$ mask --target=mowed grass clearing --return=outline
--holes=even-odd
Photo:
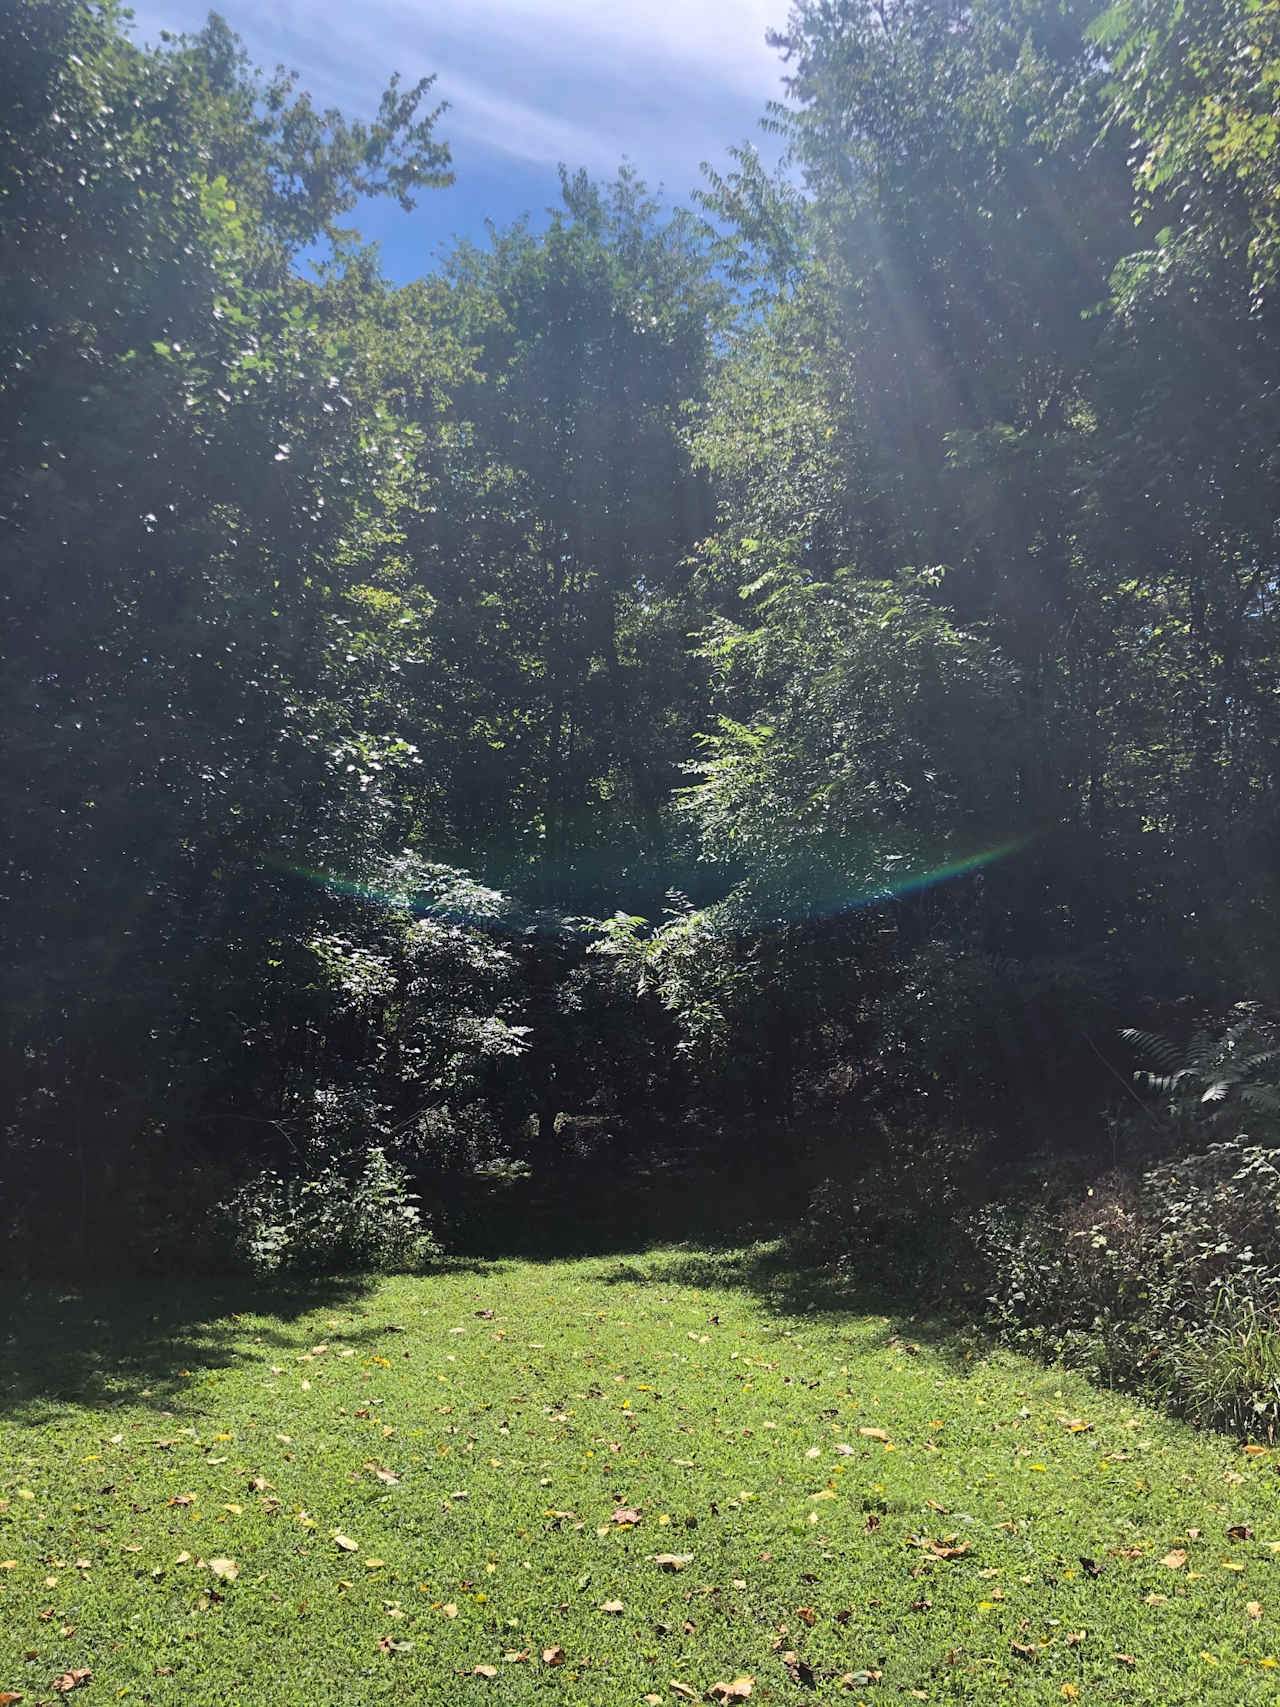
[[[1009,1356],[968,1353],[923,1326],[874,1314],[784,1312],[733,1282],[751,1268],[730,1258],[668,1249],[633,1258],[491,1265],[292,1295],[212,1299],[195,1287],[26,1299],[7,1330],[0,1409],[0,1699],[267,1704],[574,1702],[611,1706],[647,1701],[1229,1703],[1280,1702],[1280,1454],[1200,1434],[1077,1379]]]

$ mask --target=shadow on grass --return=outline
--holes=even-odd
[[[894,1293],[835,1272],[798,1263],[782,1239],[738,1249],[674,1248],[656,1251],[650,1256],[628,1257],[600,1270],[594,1277],[603,1286],[654,1285],[732,1289],[746,1292],[771,1312],[800,1326],[818,1322],[864,1349],[900,1344],[904,1349],[926,1343],[955,1373],[964,1374],[992,1344],[979,1325],[959,1310],[923,1309]]]
[[[313,1312],[340,1310],[359,1313],[382,1276],[348,1276],[264,1282],[245,1278],[203,1276],[41,1285],[7,1295],[0,1304],[0,1416],[26,1424],[44,1423],[59,1406],[70,1404],[106,1409],[140,1402],[155,1409],[196,1414],[199,1401],[190,1377],[261,1359],[263,1348],[297,1351],[286,1327]],[[355,1345],[379,1338],[392,1323],[371,1320],[343,1336]],[[432,1272],[495,1272],[494,1263],[466,1259],[438,1264]],[[266,1316],[272,1324],[245,1320]]]

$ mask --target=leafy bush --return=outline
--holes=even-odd
[[[1280,1426],[1280,1151],[1232,1141],[1151,1169],[1138,1177],[1109,1176],[1074,1197],[1030,1207],[989,1206],[974,1217],[975,1241],[989,1276],[989,1320],[1010,1341],[1062,1358],[1110,1384],[1140,1387],[1203,1424],[1271,1433]]]
[[[220,1206],[219,1222],[227,1251],[235,1265],[260,1275],[284,1272],[311,1274],[369,1270],[390,1271],[414,1267],[439,1250],[421,1214],[406,1171],[389,1159],[381,1146],[371,1146],[346,1166],[329,1162],[309,1177],[290,1178],[269,1169],[251,1178]]]

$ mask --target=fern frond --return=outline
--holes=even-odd
[[[1124,1028],[1120,1035],[1161,1066],[1173,1072],[1181,1063],[1184,1056],[1177,1046],[1162,1036],[1133,1028]]]

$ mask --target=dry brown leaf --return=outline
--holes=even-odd
[[[1177,1548],[1172,1550],[1163,1557],[1160,1562],[1164,1566],[1172,1570],[1181,1569],[1186,1563],[1188,1555],[1185,1549]]]
[[[638,1524],[642,1519],[642,1510],[630,1508],[617,1508],[612,1515],[612,1520],[615,1524],[629,1526]]]
[[[551,1667],[556,1667],[564,1665],[566,1658],[564,1649],[558,1645],[546,1647],[542,1650],[541,1657],[544,1664]]]
[[[69,1670],[61,1674],[51,1682],[51,1687],[56,1693],[66,1694],[88,1683],[91,1679],[93,1674],[91,1668],[80,1668]]]
[[[689,1563],[693,1562],[694,1555],[679,1555],[665,1553],[651,1556],[654,1563],[661,1569],[670,1573],[676,1573],[682,1571]]]
[[[1074,1418],[1059,1414],[1057,1418],[1060,1424],[1070,1432],[1076,1434],[1092,1431],[1094,1424],[1078,1417]]]
[[[1133,1669],[1136,1665],[1136,1657],[1131,1654],[1118,1652],[1113,1655],[1114,1660],[1129,1669]]]
[[[497,1667],[487,1664],[477,1664],[472,1669],[472,1674],[490,1679],[498,1677],[498,1671]]]
[[[747,1700],[752,1695],[755,1678],[748,1676],[742,1676],[730,1682],[718,1682],[713,1684],[708,1692],[709,1696],[714,1700],[721,1703],[729,1703]]]
[[[1246,1612],[1251,1619],[1256,1621],[1262,1617],[1263,1607],[1256,1601],[1251,1601],[1246,1604]]]
[[[613,1599],[602,1603],[599,1609],[601,1612],[612,1615],[620,1614],[625,1611],[624,1603],[617,1599]]]
[[[239,1565],[233,1560],[225,1558],[208,1559],[208,1567],[214,1575],[224,1580],[234,1580],[239,1574]]]
[[[22,1701],[23,1697],[19,1694],[14,1692],[4,1692],[0,1694],[0,1707],[16,1707],[16,1704]]]
[[[812,1627],[816,1621],[817,1615],[814,1609],[808,1606],[803,1606],[795,1608],[795,1616],[808,1627]]]
[[[929,1552],[935,1557],[943,1560],[959,1557],[969,1551],[970,1543],[966,1540],[959,1540],[952,1536],[940,1540],[930,1540],[927,1544]]]
[[[1016,1640],[1011,1640],[1010,1645],[1012,1651],[1027,1662],[1035,1662],[1039,1656],[1039,1651],[1034,1643],[1028,1644],[1021,1643]]]
[[[1226,1533],[1229,1538],[1240,1541],[1254,1540],[1254,1530],[1248,1525],[1239,1524],[1228,1527]]]
[[[891,1439],[885,1430],[873,1427],[861,1427],[858,1432],[861,1437],[876,1440],[887,1443]]]
[[[454,1603],[450,1602],[443,1605],[440,1609],[444,1617],[451,1619],[455,1619],[458,1615],[458,1606]]]
[[[671,1691],[684,1699],[697,1702],[699,1698],[697,1691],[687,1684],[676,1680],[669,1680],[669,1687]]]

